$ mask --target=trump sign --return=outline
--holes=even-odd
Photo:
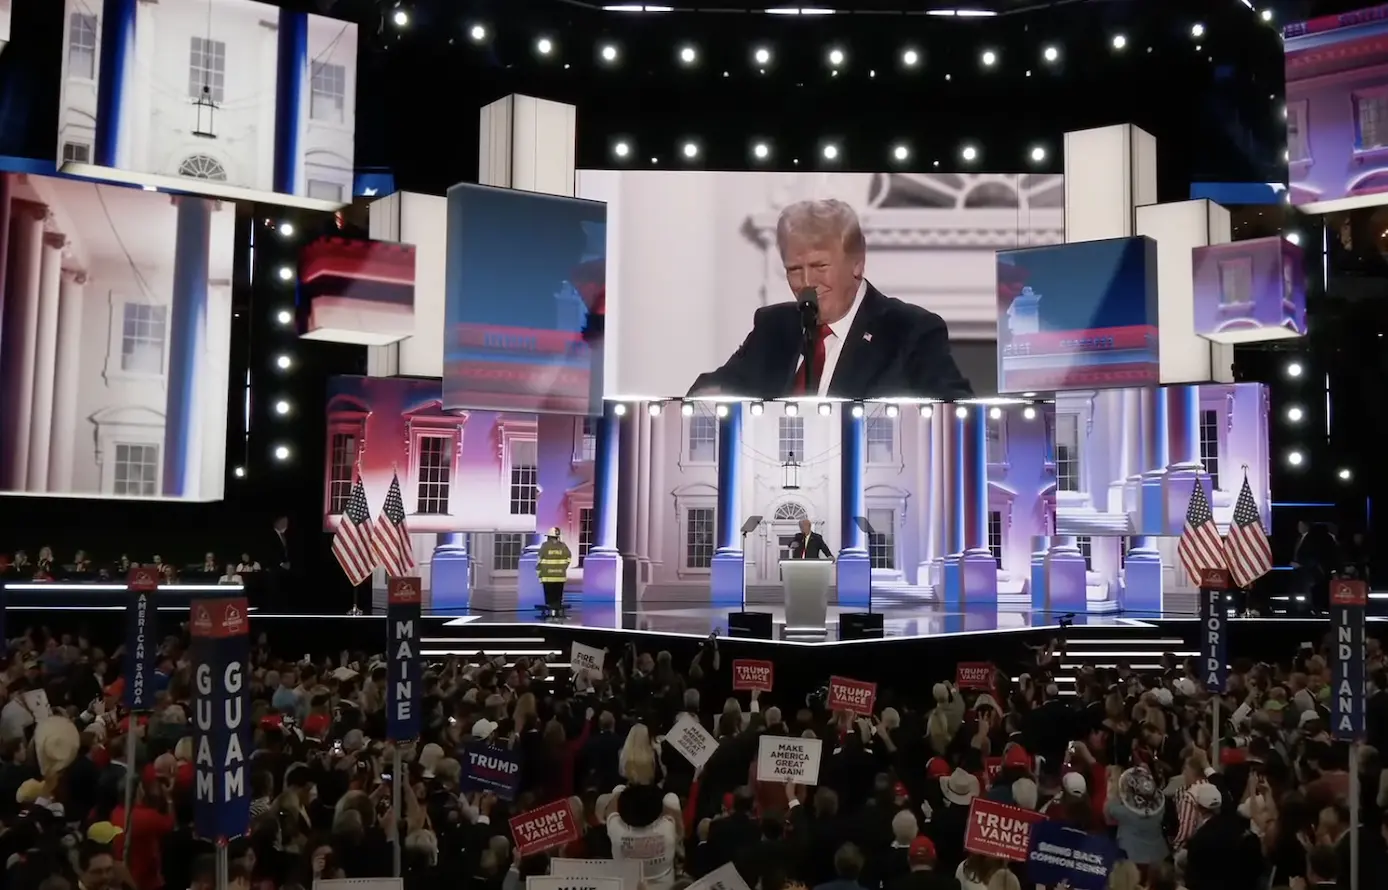
[[[154,594],[159,585],[159,576],[155,568],[137,567],[130,570],[127,582],[128,597],[126,610],[127,622],[125,649],[123,703],[129,709],[136,712],[153,708],[155,690],[152,680],[155,665],[156,615]]]
[[[1334,647],[1333,656],[1334,683],[1332,699],[1332,734],[1339,739],[1354,741],[1361,737],[1365,728],[1365,650],[1366,644],[1365,615],[1368,599],[1366,582],[1351,580],[1335,580],[1330,583],[1331,621]]]
[[[246,833],[249,821],[251,796],[248,775],[247,731],[248,727],[247,684],[244,669],[249,654],[247,601],[243,598],[195,599],[191,605],[191,658],[194,668],[194,770],[195,776],[194,825],[196,835],[220,845]]]
[[[872,714],[876,693],[876,683],[835,676],[830,678],[827,707],[832,711],[845,711],[857,715],[867,716]]]
[[[422,690],[418,632],[421,618],[421,585],[419,577],[394,577],[389,580],[387,610],[387,737],[392,741],[403,741],[416,738],[419,733]]]
[[[734,659],[733,664],[732,688],[737,691],[755,690],[761,692],[772,691],[774,678],[774,668],[772,662],[763,660],[745,659]]]

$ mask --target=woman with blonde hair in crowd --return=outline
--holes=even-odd
[[[1020,883],[1007,867],[1007,863],[1002,859],[971,853],[958,867],[955,876],[963,890],[1020,890]]]
[[[675,880],[675,864],[681,838],[682,812],[678,796],[664,792],[659,783],[659,762],[646,726],[638,722],[629,732],[619,756],[619,772],[628,784],[616,786],[599,816],[605,825],[612,848],[612,859],[619,861],[641,861],[645,890],[669,890]]]

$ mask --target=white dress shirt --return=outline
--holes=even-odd
[[[866,293],[867,282],[864,278],[860,283],[853,302],[848,312],[839,320],[829,325],[830,333],[824,338],[825,352],[824,365],[820,372],[817,394],[822,397],[827,395],[842,348]],[[802,357],[797,364],[797,375],[804,362]]]

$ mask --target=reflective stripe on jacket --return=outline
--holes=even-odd
[[[570,550],[562,541],[546,539],[540,546],[537,566],[539,578],[542,582],[555,581],[564,581],[567,577],[567,571],[572,559]]]

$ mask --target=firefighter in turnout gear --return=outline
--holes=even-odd
[[[572,560],[571,551],[561,539],[560,529],[556,527],[550,530],[546,540],[541,544],[538,556],[537,571],[544,591],[546,611],[560,612],[564,609],[562,599],[568,570]]]

